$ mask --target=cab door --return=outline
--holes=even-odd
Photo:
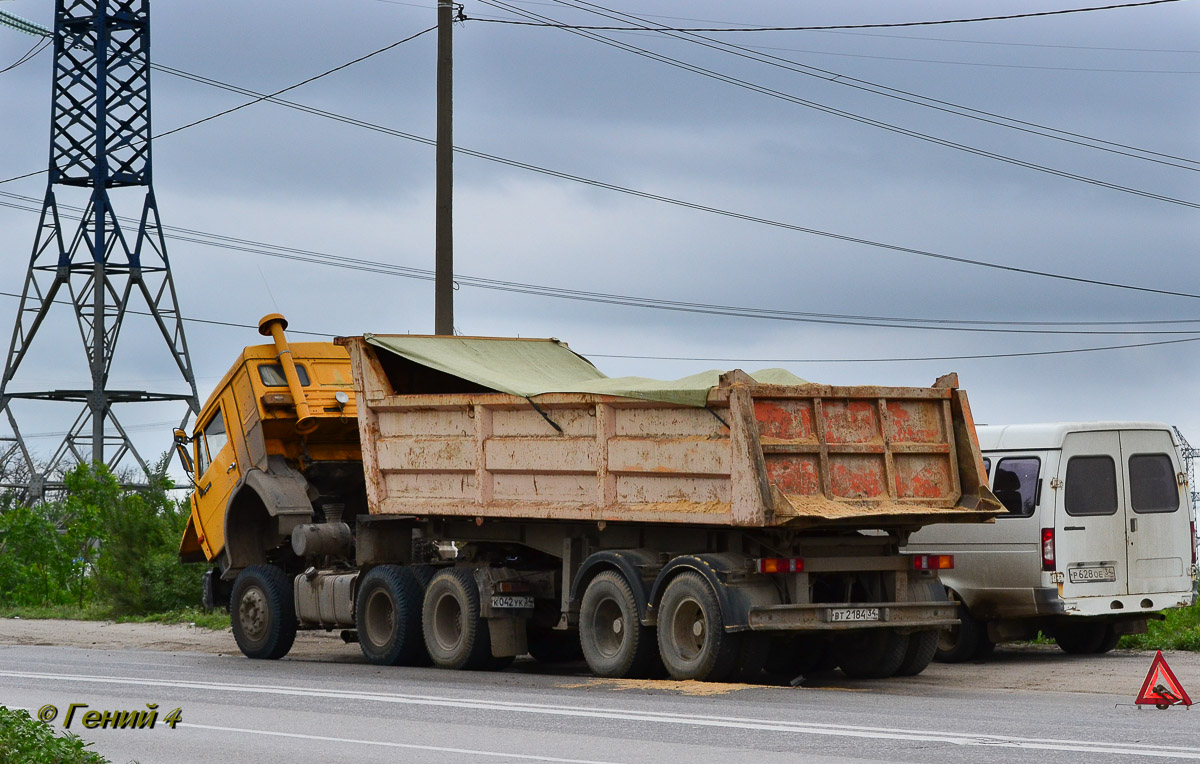
[[[194,495],[200,525],[198,529],[201,542],[210,558],[220,552],[224,544],[224,528],[225,510],[230,495],[241,476],[233,444],[229,434],[231,425],[235,427],[239,421],[232,394],[228,390],[221,396],[217,409],[197,428],[195,437],[197,484]]]
[[[1125,466],[1128,590],[1130,594],[1189,591],[1192,582],[1186,570],[1191,561],[1190,524],[1186,483],[1181,480],[1173,441],[1168,431],[1133,430],[1120,432],[1121,451]]]
[[[1126,512],[1122,461],[1120,457],[1120,437],[1117,431],[1070,432],[1064,439],[1055,500],[1055,554],[1057,570],[1063,573],[1062,598],[1123,595],[1127,593]]]

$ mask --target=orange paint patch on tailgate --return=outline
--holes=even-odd
[[[814,431],[811,404],[807,401],[782,401],[756,400],[754,405],[756,418],[758,422],[761,436],[782,440],[799,440],[808,441],[814,439]]]
[[[816,495],[821,493],[820,481],[814,456],[778,455],[767,456],[766,467],[768,481],[785,494],[796,495]]]

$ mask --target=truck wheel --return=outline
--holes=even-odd
[[[579,632],[575,630],[556,630],[549,627],[537,625],[530,621],[527,627],[527,640],[529,654],[537,661],[548,664],[558,664],[578,661],[583,658]]]
[[[946,663],[955,663],[962,662],[975,658],[982,650],[984,656],[991,650],[986,648],[986,643],[990,643],[986,636],[986,628],[984,624],[972,616],[965,605],[959,604],[957,611],[960,621],[959,625],[940,631],[934,660]]]
[[[1095,654],[1103,654],[1111,651],[1115,649],[1122,636],[1116,632],[1114,626],[1110,624],[1106,627],[1104,636],[1096,648],[1093,652]]]
[[[369,662],[379,665],[428,665],[430,660],[423,641],[421,611],[424,592],[411,571],[399,565],[380,565],[370,570],[361,580],[356,601],[355,619],[361,650]]]
[[[1054,627],[1055,641],[1062,650],[1069,654],[1088,654],[1097,652],[1106,636],[1106,632],[1111,628],[1108,624],[1091,622],[1078,623],[1066,622],[1059,622]]]
[[[425,593],[422,612],[424,642],[433,663],[440,667],[452,669],[484,670],[501,667],[492,663],[490,636],[486,620],[480,617],[479,593],[471,570],[464,568],[446,568],[434,575]]]
[[[836,650],[838,657],[838,666],[847,677],[873,679],[885,678],[894,675],[903,662],[908,650],[909,636],[890,629],[872,629],[853,634],[847,634],[836,643]]]
[[[252,565],[243,570],[236,578],[231,595],[231,625],[237,645],[248,658],[277,660],[287,654],[294,642],[298,626],[294,603],[294,595],[290,580],[282,570],[272,565]]]
[[[770,641],[764,667],[768,675],[777,680],[791,681],[800,676],[805,676],[835,670],[836,666],[828,641],[810,636],[773,636]]]
[[[677,680],[723,681],[736,669],[742,640],[742,634],[726,633],[719,601],[706,580],[695,572],[685,572],[670,581],[664,593],[658,609],[658,642],[660,655],[669,674]]]
[[[639,621],[637,603],[629,584],[619,572],[605,571],[598,574],[589,584],[581,601],[579,625],[581,649],[591,671],[598,676],[614,678],[644,678],[654,673],[658,663],[653,628],[644,626]]]
[[[928,630],[911,633],[909,643],[904,659],[894,676],[914,676],[921,673],[932,661],[938,647],[939,637],[939,630]],[[947,601],[946,590],[939,584],[928,582],[921,582],[911,587],[912,601],[939,602]]]

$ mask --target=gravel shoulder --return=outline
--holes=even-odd
[[[1086,693],[1128,696],[1130,703],[1140,689],[1153,657],[1153,652],[1117,650],[1102,656],[1070,656],[1052,646],[1024,645],[998,648],[986,661],[952,665],[934,663],[921,675],[903,680],[907,687],[926,692],[934,690],[1011,690]],[[108,650],[131,649],[235,655],[239,654],[231,630],[216,631],[182,624],[126,623],[56,620],[0,619],[0,645],[60,646]],[[345,644],[336,632],[301,632],[286,660],[358,663],[365,662],[357,646]],[[1200,653],[1169,651],[1163,654],[1185,689],[1200,700]],[[894,686],[895,679],[880,684],[851,681],[835,674],[804,682],[804,687]],[[672,687],[679,682],[637,682],[640,689],[649,689],[648,685],[687,692],[685,687]],[[589,683],[612,685],[612,689],[624,689],[618,680],[588,679]]]

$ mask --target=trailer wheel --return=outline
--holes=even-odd
[[[993,643],[987,638],[985,625],[971,614],[964,604],[960,604],[956,610],[960,621],[959,625],[939,632],[938,644],[934,660],[945,663],[957,663],[985,656],[990,652],[989,644],[994,647]]]
[[[921,673],[932,662],[939,643],[939,630],[925,630],[910,634],[908,648],[904,658],[894,676],[914,676]],[[937,583],[923,582],[912,586],[913,601],[940,602],[948,601],[944,587]]]
[[[889,677],[895,674],[903,662],[908,650],[909,636],[890,629],[872,629],[852,634],[847,634],[837,642],[838,666],[847,677],[856,678],[876,679]]]
[[[249,658],[275,660],[287,654],[294,642],[297,630],[297,621],[291,582],[282,570],[272,565],[253,565],[244,569],[236,578],[231,595],[231,625],[238,648]]]
[[[399,565],[380,565],[370,570],[360,582],[356,602],[355,618],[361,650],[369,662],[379,665],[427,665],[431,662],[423,640],[421,612],[423,591],[412,571]]]
[[[598,676],[614,678],[643,678],[655,673],[658,661],[653,628],[640,624],[636,600],[629,584],[621,574],[615,571],[600,572],[588,585],[581,602],[579,623],[580,643],[584,658],[592,672]]]
[[[1065,622],[1061,621],[1054,626],[1054,638],[1059,647],[1068,654],[1092,654],[1098,652],[1111,628],[1110,624],[1091,622],[1079,623]]]
[[[659,651],[668,673],[677,680],[722,681],[729,677],[737,666],[741,645],[741,634],[726,633],[719,601],[706,580],[697,573],[686,572],[673,579],[666,588],[659,605],[658,628]]]
[[[442,668],[476,670],[490,670],[504,667],[492,661],[490,635],[486,619],[480,617],[480,606],[478,589],[471,571],[466,568],[445,568],[434,575],[425,593],[422,611],[423,634],[426,647],[434,664]]]
[[[764,667],[768,675],[777,680],[791,681],[800,676],[806,676],[836,670],[836,661],[828,642],[822,639],[811,636],[773,636],[770,640]]]

